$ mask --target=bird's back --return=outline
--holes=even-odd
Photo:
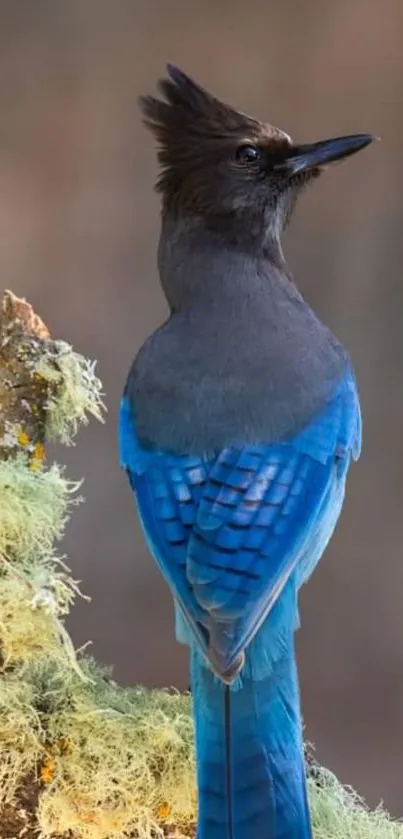
[[[193,306],[172,314],[168,321],[149,338],[139,351],[128,377],[126,393],[135,415],[138,437],[147,445],[175,452],[212,452],[230,444],[272,443],[287,439],[303,428],[332,397],[348,366],[347,354],[328,329],[321,323],[301,297],[293,284],[271,265],[240,279],[239,287],[231,277],[230,298],[219,305]],[[224,281],[219,293],[223,294]]]

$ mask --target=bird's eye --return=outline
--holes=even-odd
[[[238,147],[236,151],[236,160],[240,163],[246,164],[250,164],[256,162],[260,157],[260,150],[254,145],[245,143]]]

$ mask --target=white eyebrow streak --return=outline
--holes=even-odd
[[[284,137],[290,144],[291,146],[292,144],[292,139],[290,135],[284,131],[280,129],[278,129],[280,136]]]

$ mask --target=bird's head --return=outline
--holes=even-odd
[[[171,212],[199,216],[207,227],[229,231],[233,235],[247,228],[248,235],[278,239],[289,218],[300,189],[319,175],[326,165],[355,153],[366,146],[375,138],[371,135],[363,134],[335,138],[305,145],[295,144],[285,132],[271,125],[263,123],[219,101],[176,67],[168,65],[169,78],[160,80],[159,87],[164,99],[147,96],[139,98],[145,123],[157,138],[159,163],[161,167],[156,189],[162,194],[164,208]]]

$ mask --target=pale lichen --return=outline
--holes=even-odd
[[[42,659],[27,664],[22,681],[13,674],[6,679],[7,691],[0,702],[0,766],[4,765],[2,789],[0,772],[0,792],[9,799],[29,771],[36,767],[39,786],[37,826],[44,839],[68,834],[75,839],[123,839],[130,835],[145,839],[175,830],[175,835],[194,836],[196,819],[196,804],[193,729],[189,696],[167,691],[139,688],[125,689],[112,682],[107,673],[88,660],[81,663],[88,681],[81,681],[62,661]],[[352,790],[342,786],[332,773],[318,767],[313,778],[307,780],[315,839],[403,839],[403,824],[392,820],[381,807],[371,812]]]
[[[308,787],[313,829],[315,839],[403,839],[403,822],[392,819],[383,807],[379,806],[374,810],[370,810],[352,788],[343,786],[334,775],[328,770],[320,768],[315,780],[309,779]]]
[[[1,670],[6,671],[10,668],[20,667],[21,675],[30,661],[43,659],[58,662],[61,667],[71,668],[75,661],[75,655],[69,638],[59,616],[61,610],[55,596],[48,590],[44,599],[44,590],[36,587],[34,582],[10,570],[0,578],[0,640]],[[60,582],[56,579],[52,580],[49,573],[49,582],[56,591]],[[73,596],[67,587],[64,593],[65,601]],[[52,597],[52,609],[48,608],[50,597]]]
[[[103,421],[102,383],[95,373],[96,362],[92,361],[73,351],[69,344],[62,341],[54,341],[52,355],[43,355],[35,367],[35,374],[41,377],[55,386],[47,402],[46,433],[49,439],[58,439],[65,444],[71,444],[80,424],[88,424],[88,415],[93,415],[97,420]]]
[[[0,703],[0,825],[1,823],[1,807],[13,801],[16,793],[22,782],[29,774],[34,772],[43,752],[44,742],[44,733],[39,714],[35,707],[36,701],[36,687],[31,683],[21,678],[21,674],[17,670],[16,674],[9,674],[7,679],[1,678]]]
[[[63,741],[63,749],[54,751],[55,763],[53,780],[40,796],[38,815],[39,826],[45,835],[55,832],[63,834],[69,831],[78,839],[117,839],[130,832],[145,838],[161,832],[161,809],[170,801],[170,817],[175,824],[194,825],[195,801],[194,776],[193,729],[188,696],[160,691],[149,691],[142,689],[125,690],[105,680],[103,673],[91,667],[92,685],[74,685],[69,704],[51,717],[47,730],[54,744]]]
[[[66,480],[60,467],[54,464],[47,469],[39,468],[32,470],[23,455],[10,460],[0,461],[0,555],[11,556],[15,562],[27,566],[27,570],[33,573],[36,562],[42,565],[47,558],[52,555],[55,541],[61,539],[68,512],[69,506],[79,500],[76,494],[79,484]]]

